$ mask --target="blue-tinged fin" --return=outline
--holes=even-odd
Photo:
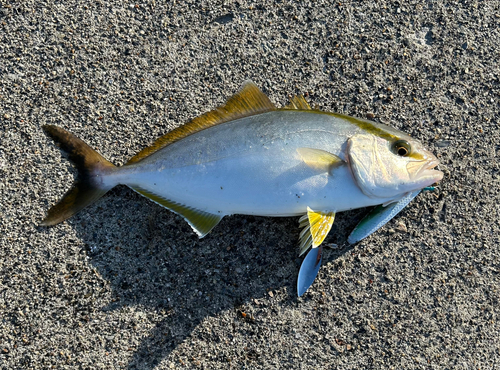
[[[299,271],[297,285],[297,292],[299,297],[303,295],[312,284],[314,281],[319,271],[321,265],[323,248],[321,245],[319,248],[312,249],[307,255],[302,263],[301,267]]]
[[[296,149],[301,159],[305,164],[314,169],[323,172],[330,172],[333,168],[341,165],[345,163],[341,158],[333,154],[323,150],[311,148],[302,147]]]
[[[223,215],[214,214],[199,210],[193,207],[190,207],[162,197],[139,187],[132,187],[133,190],[146,197],[158,204],[183,217],[189,224],[197,234],[201,238],[208,234],[220,221],[225,216]]]
[[[383,226],[394,217],[421,192],[419,190],[409,193],[401,199],[386,206],[380,205],[376,207],[367,215],[362,219],[352,232],[348,238],[348,243],[352,244],[356,243],[370,235]]]
[[[312,209],[308,207],[308,213],[299,219],[299,226],[304,228],[301,232],[299,238],[300,255],[304,254],[310,247],[315,248],[319,247],[328,234],[333,224],[335,217],[335,212],[324,211],[318,212],[313,211]]]

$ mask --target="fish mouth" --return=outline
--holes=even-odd
[[[429,186],[437,182],[441,181],[444,175],[441,171],[435,169],[439,164],[439,160],[435,157],[431,159],[426,161],[420,161],[424,163],[415,164],[415,162],[411,163],[410,161],[407,166],[408,172],[412,172],[412,166],[414,171],[416,166],[421,166],[418,170],[413,172],[413,178],[417,179],[417,177],[424,186],[424,187]]]
[[[427,162],[427,165],[423,166],[425,170],[432,170],[439,165],[440,161],[436,158],[436,159],[431,160]]]
[[[409,173],[411,178],[415,179],[419,179],[419,181],[424,187],[429,186],[435,183],[440,181],[444,176],[443,172],[435,169],[440,163],[438,159],[434,157],[427,160],[421,161],[412,161],[407,164],[407,169]]]

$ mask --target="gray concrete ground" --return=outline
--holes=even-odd
[[[0,369],[244,369],[500,369],[500,307],[499,194],[500,1],[245,1],[152,1],[123,3],[119,1],[28,1],[1,1],[0,28]],[[253,79],[278,106],[286,104],[289,96],[304,92],[309,102],[323,109],[386,122],[420,139],[440,157],[445,177],[435,192],[422,194],[378,233],[351,248],[345,245],[346,236],[367,210],[339,214],[328,241],[340,247],[326,252],[325,262],[314,285],[300,300],[296,296],[298,219],[228,216],[209,236],[199,241],[185,221],[121,186],[69,221],[50,229],[37,226],[48,210],[70,186],[75,170],[40,128],[44,124],[56,124],[74,132],[115,164],[121,164],[158,136],[225,101],[245,79]]]

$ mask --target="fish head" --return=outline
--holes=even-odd
[[[347,161],[357,184],[365,195],[374,198],[398,198],[406,193],[422,189],[435,183],[442,179],[443,173],[434,168],[439,164],[439,160],[418,141],[399,131],[385,126],[384,134],[363,133],[352,136],[347,142]]]

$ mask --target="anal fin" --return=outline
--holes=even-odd
[[[139,187],[132,187],[133,190],[162,206],[183,217],[198,235],[201,239],[205,236],[220,222],[224,215],[219,215],[199,210],[193,207],[187,206],[165,198]]]

